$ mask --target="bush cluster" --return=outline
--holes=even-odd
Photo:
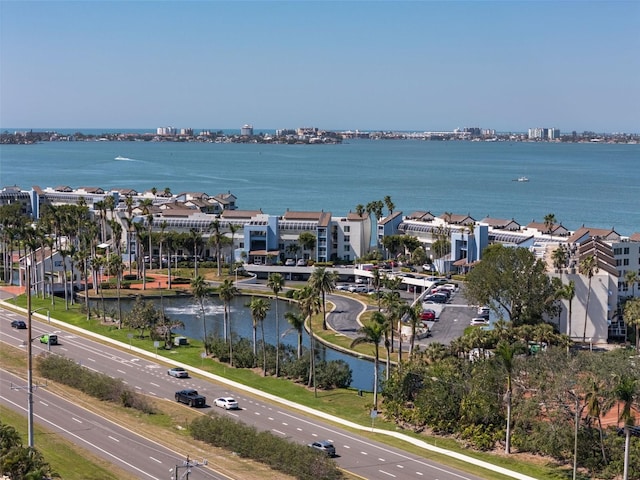
[[[316,387],[326,390],[337,388],[346,388],[352,383],[352,371],[344,360],[322,361],[316,358]],[[310,354],[306,348],[301,358],[297,358],[295,346],[280,344],[280,374],[286,378],[301,383],[308,383],[310,370]],[[253,355],[253,344],[249,339],[242,337],[233,342],[233,366],[237,368],[254,368],[262,366],[262,341],[257,344],[257,355]],[[229,342],[220,337],[210,336],[207,339],[207,348],[213,357],[224,363],[230,363]],[[266,343],[266,370],[268,375],[275,375],[276,355],[276,347]]]
[[[194,439],[235,452],[242,457],[261,462],[271,468],[303,480],[318,480],[323,479],[330,480],[343,478],[342,473],[334,461],[323,454],[303,445],[296,444],[267,432],[259,432],[255,427],[246,425],[226,417],[210,416],[205,416],[195,419],[190,425],[190,433]]]
[[[37,358],[36,368],[39,374],[48,379],[62,383],[85,393],[100,400],[113,402],[128,408],[132,408],[147,414],[155,413],[154,408],[145,397],[128,388],[120,379],[114,379],[105,374],[91,371],[83,367],[72,360],[63,356],[53,355],[42,355]]]

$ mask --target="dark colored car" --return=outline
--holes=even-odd
[[[330,457],[336,457],[336,451],[334,446],[332,442],[325,440],[321,441],[316,441],[308,445],[311,448],[315,449],[324,453]]]
[[[446,295],[440,294],[434,294],[426,296],[423,300],[426,301],[433,301],[437,303],[443,304],[447,303],[448,299]]]
[[[12,328],[21,329],[26,329],[27,327],[26,323],[24,321],[20,320],[15,320],[11,322],[11,326]]]
[[[192,389],[186,389],[175,392],[175,399],[177,402],[186,404],[192,407],[202,407],[206,406],[206,397],[199,394],[196,390]]]

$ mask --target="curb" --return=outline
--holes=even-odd
[[[201,376],[286,406],[308,414],[355,430],[366,431],[389,436],[406,442],[423,449],[447,456],[518,480],[536,480],[535,478],[459,453],[447,450],[430,444],[424,441],[410,437],[402,433],[368,427],[301,405],[254,388],[199,369],[193,366],[162,357],[162,361],[174,366],[179,366],[187,368]],[[50,317],[49,323],[63,326],[68,329],[113,345],[123,349],[135,352],[140,355],[153,360],[158,360],[157,355],[137,347],[133,347],[126,344],[60,321]],[[27,315],[27,310],[0,300],[2,307],[10,307]],[[38,313],[32,313],[32,316],[47,322],[47,317]]]

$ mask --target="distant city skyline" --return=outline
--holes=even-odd
[[[449,131],[467,127],[519,132],[541,127],[567,132],[640,133],[640,1],[502,2],[370,1],[210,1],[159,2],[149,1],[0,1],[0,129],[14,128],[53,129],[154,129],[161,126],[200,129],[229,129],[251,124],[255,131],[308,126],[329,130]]]

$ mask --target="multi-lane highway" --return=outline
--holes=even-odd
[[[209,406],[219,396],[235,396],[242,410],[234,411],[219,410],[219,414],[231,416],[258,428],[297,442],[306,444],[318,439],[328,439],[335,443],[338,456],[335,461],[343,468],[366,479],[431,479],[446,480],[481,479],[481,468],[475,476],[428,460],[428,453],[421,457],[367,438],[319,419],[248,394],[241,390],[232,390],[228,386],[197,376],[185,379],[177,379],[167,375],[167,367],[151,359],[137,356],[132,352],[117,349],[39,321],[33,321],[33,337],[48,332],[57,332],[60,345],[50,347],[53,352],[71,358],[89,368],[122,379],[138,392],[173,401],[175,391],[187,387],[194,388],[207,397]],[[99,417],[71,406],[66,402],[51,396],[44,388],[36,391],[35,417],[37,421],[83,445],[98,454],[143,478],[168,478],[168,468],[183,460],[178,454]],[[0,329],[2,341],[20,347],[26,339],[26,331],[12,329],[9,322],[21,317],[17,314],[0,309]],[[6,382],[17,382],[2,371],[2,389],[0,395],[2,402],[26,406],[26,392],[8,389]],[[225,478],[208,469],[200,468],[193,471],[191,478]],[[34,354],[47,347],[34,341]],[[203,413],[215,407],[208,406]]]

